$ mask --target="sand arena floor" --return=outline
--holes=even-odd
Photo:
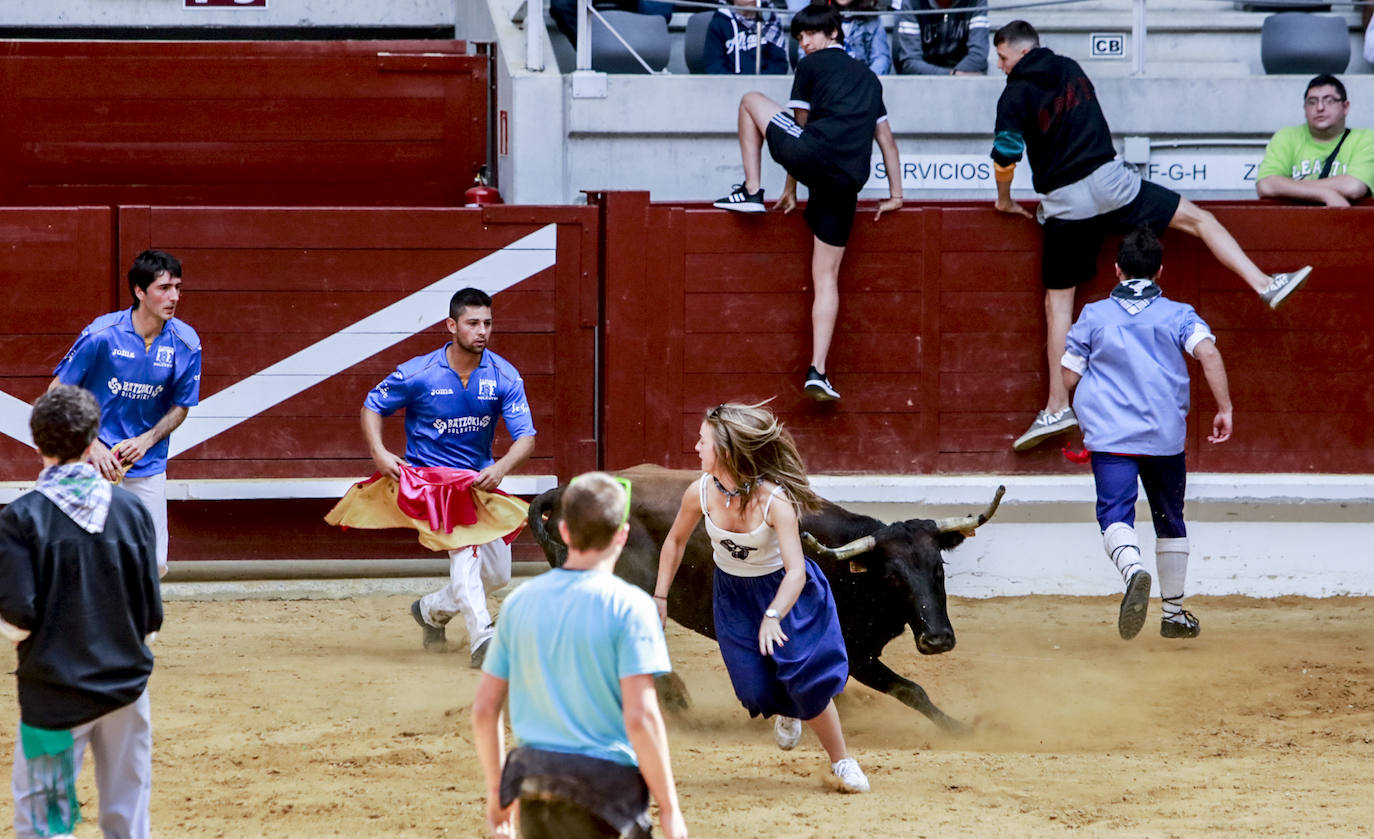
[[[673,761],[692,836],[707,837],[1369,836],[1374,833],[1374,599],[1299,599],[1193,598],[1188,605],[1203,620],[1203,635],[1194,642],[1164,641],[1152,620],[1134,643],[1115,638],[1115,602],[1108,599],[1031,597],[950,603],[960,643],[951,654],[923,659],[907,637],[891,644],[887,662],[924,685],[939,705],[977,727],[969,738],[949,738],[908,708],[852,682],[839,704],[852,750],[871,777],[873,794],[847,797],[823,789],[824,757],[809,731],[797,751],[782,754],[772,743],[771,725],[749,718],[735,702],[714,644],[671,625],[669,648],[694,697],[694,709],[669,721]],[[324,601],[170,602],[151,688],[155,730],[154,830],[162,837],[472,837],[482,835],[482,787],[466,718],[477,676],[464,654],[424,654],[404,596]],[[11,753],[17,713],[12,677],[1,684],[0,750]],[[87,766],[80,791],[87,820],[76,836],[98,837],[93,774]]]

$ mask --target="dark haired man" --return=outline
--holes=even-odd
[[[1048,400],[1027,431],[1012,444],[1015,451],[1024,451],[1079,424],[1057,369],[1072,315],[1075,287],[1093,279],[1098,254],[1106,234],[1124,232],[1145,224],[1158,234],[1168,227],[1200,237],[1216,259],[1241,277],[1273,309],[1305,281],[1311,266],[1293,272],[1268,275],[1259,270],[1214,216],[1173,192],[1143,179],[1116,157],[1109,128],[1089,79],[1076,62],[1039,46],[1038,33],[1028,22],[1017,20],[1001,28],[993,38],[999,66],[1007,75],[1007,85],[998,102],[992,158],[995,164],[997,189],[996,210],[1042,220],[1044,232],[1042,268],[1047,326]],[[1036,217],[1011,199],[1013,169],[1024,153],[1029,158],[1035,190],[1043,195]]]
[[[648,594],[612,574],[628,536],[629,496],[624,484],[606,473],[588,473],[577,478],[562,492],[558,532],[569,550],[564,564],[525,583],[507,598],[472,706],[473,737],[486,781],[488,831],[493,837],[509,827],[514,801],[520,799],[520,834],[527,839],[626,837],[650,837],[649,795],[658,803],[661,826],[667,839],[685,839],[687,833],[676,795],[666,733],[652,677],[672,669],[656,609]],[[508,697],[512,731],[522,747],[502,755],[501,710]]]
[[[81,386],[95,394],[101,406],[100,434],[91,447],[90,460],[107,480],[120,482],[148,506],[157,531],[157,560],[159,572],[165,575],[168,558],[166,476],[169,436],[185,419],[191,407],[198,403],[201,368],[201,342],[195,330],[175,316],[182,287],[182,265],[176,258],[162,251],[146,250],[137,255],[127,275],[132,307],[101,316],[86,327],[56,369],[49,390],[61,384]]]
[[[1190,306],[1164,297],[1159,286],[1163,249],[1152,232],[1146,227],[1127,235],[1120,248],[1115,269],[1119,283],[1106,300],[1087,304],[1069,332],[1060,371],[1065,388],[1071,392],[1091,456],[1097,495],[1096,512],[1106,551],[1127,586],[1117,619],[1120,637],[1131,640],[1143,626],[1152,578],[1142,567],[1139,543],[1134,529],[1138,482],[1144,485],[1156,533],[1156,561],[1163,612],[1160,634],[1166,638],[1192,638],[1200,634],[1198,619],[1182,608],[1189,551],[1184,513],[1186,479],[1185,444],[1190,384],[1185,354],[1197,358],[1218,408],[1207,440],[1218,445],[1232,435],[1232,409],[1225,368],[1209,327]]]
[[[534,448],[535,433],[521,375],[509,362],[486,347],[492,332],[492,298],[477,288],[465,288],[452,295],[445,325],[453,340],[439,349],[405,362],[367,394],[361,413],[362,434],[378,472],[398,479],[400,465],[450,467],[478,472],[473,487],[494,491],[505,476],[527,460]],[[441,652],[446,646],[445,626],[454,615],[461,613],[467,626],[473,668],[479,666],[493,632],[486,596],[510,582],[512,550],[502,538],[486,544],[450,551],[450,581],[447,586],[412,603],[411,614],[421,628],[424,649]],[[382,439],[382,419],[405,408],[406,451],[404,459],[388,451]],[[504,456],[495,460],[492,450],[496,419],[503,418],[513,442]]]
[[[1374,183],[1374,131],[1345,127],[1350,106],[1345,87],[1338,78],[1323,73],[1309,81],[1304,96],[1305,124],[1281,128],[1270,140],[1259,168],[1256,189],[1260,198],[1279,198],[1321,204],[1332,207],[1347,207],[1369,195]]]
[[[79,387],[58,384],[36,400],[29,425],[43,464],[35,489],[19,497],[0,512],[0,631],[17,644],[17,680],[20,717],[12,777],[15,835],[21,839],[69,834],[80,817],[75,781],[88,746],[94,755],[99,805],[99,825],[104,836],[146,839],[150,832],[151,746],[150,703],[146,688],[155,661],[147,645],[163,622],[153,521],[146,507],[131,493],[105,479],[91,463],[103,412],[91,393]]]
[[[872,145],[877,140],[888,175],[890,197],[880,202],[875,219],[902,206],[899,154],[883,102],[881,83],[867,66],[845,54],[842,19],[833,6],[813,4],[797,12],[791,23],[791,35],[799,40],[804,57],[798,62],[788,106],[794,110],[790,116],[781,105],[758,91],[747,92],[740,101],[738,115],[739,138],[745,179],[734,191],[713,203],[715,207],[736,212],[766,212],[761,184],[761,153],[765,138],[772,157],[788,171],[783,192],[775,206],[787,214],[796,207],[796,182],[807,185],[810,197],[803,215],[814,236],[811,274],[814,288],[812,315],[812,356],[803,389],[807,395],[820,401],[836,400],[840,395],[828,379],[826,362],[839,310],[838,275],[853,223],[859,193],[868,178]]]

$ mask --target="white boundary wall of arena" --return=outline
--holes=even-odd
[[[1204,474],[1189,475],[1187,512],[1191,550],[1189,595],[1304,596],[1374,596],[1374,475]],[[852,510],[886,521],[970,514],[984,509],[999,484],[1008,488],[998,513],[975,537],[947,555],[947,590],[953,596],[976,598],[1031,595],[1105,596],[1120,593],[1121,581],[1103,551],[1095,519],[1093,481],[1086,472],[1076,476],[895,476],[813,476],[819,494]],[[387,576],[444,572],[443,560],[194,563],[172,566],[177,577],[226,578],[300,576]],[[167,494],[172,501],[281,498],[338,498],[354,480],[170,480]],[[554,476],[512,476],[502,489],[528,497],[557,485]],[[1152,568],[1154,536],[1143,500],[1137,507],[1137,526],[1147,566]],[[7,503],[33,485],[15,482],[0,484],[0,504]]]
[[[1250,474],[1190,474],[1186,511],[1191,551],[1187,590],[1190,595],[1303,596],[1374,596],[1374,475]],[[947,557],[947,587],[949,595],[978,598],[1040,594],[1091,596],[1120,594],[1122,581],[1105,554],[1095,518],[1093,481],[1086,471],[1082,476],[818,476],[813,479],[819,492],[832,501],[883,520],[970,514],[983,509],[1000,483],[1007,491],[995,518]],[[1153,568],[1154,533],[1142,493],[1137,509],[1137,527],[1147,568]]]

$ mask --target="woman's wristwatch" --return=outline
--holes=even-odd
[[[769,618],[780,621],[780,616],[779,612],[775,609],[769,608],[764,613],[764,618],[767,619]]]

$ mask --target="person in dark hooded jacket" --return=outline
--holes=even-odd
[[[1117,158],[1109,128],[1090,80],[1076,62],[1040,46],[1037,31],[1027,22],[1016,20],[999,29],[993,40],[999,67],[1007,76],[1007,84],[998,102],[992,156],[998,193],[996,210],[1041,220],[1044,230],[1042,281],[1046,289],[1047,347],[1049,397],[1028,430],[1012,444],[1020,452],[1079,425],[1058,369],[1072,318],[1075,287],[1093,279],[1099,252],[1107,233],[1124,233],[1144,225],[1157,234],[1170,227],[1200,237],[1218,261],[1240,276],[1274,309],[1310,274],[1310,265],[1292,273],[1266,274],[1253,264],[1227,230],[1211,214],[1166,188],[1144,180]],[[1033,186],[1043,197],[1035,215],[1011,199],[1012,172],[1024,154],[1030,161]]]
[[[776,15],[756,11],[757,6],[754,0],[736,0],[733,6],[719,9],[711,18],[706,35],[704,54],[706,74],[786,74],[790,70],[786,46],[786,37]],[[759,43],[763,51],[759,55]]]

